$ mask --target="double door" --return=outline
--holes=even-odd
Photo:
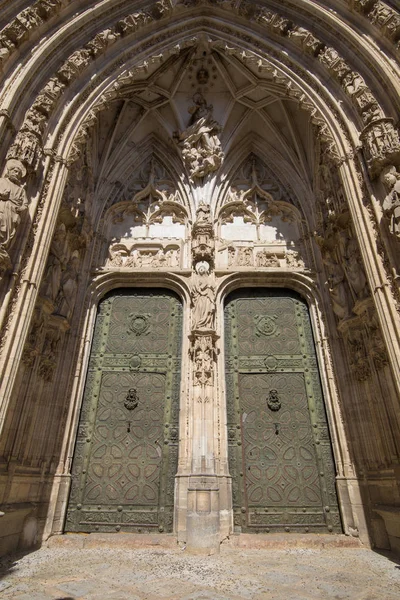
[[[66,531],[134,531],[138,532],[173,531],[174,483],[178,461],[179,394],[181,375],[182,304],[175,295],[165,290],[128,290],[113,292],[100,303],[94,333],[72,470],[72,484],[66,524]],[[233,481],[234,524],[238,530],[250,532],[285,531],[341,531],[335,486],[335,474],[315,350],[307,306],[299,296],[286,290],[255,290],[236,293],[229,297],[225,307],[225,343],[229,466]]]

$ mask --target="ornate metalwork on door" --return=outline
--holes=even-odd
[[[112,293],[101,302],[97,317],[72,469],[72,484],[65,531],[91,532],[96,531],[173,531],[174,479],[177,470],[178,450],[178,425],[181,348],[182,306],[175,295],[164,290],[139,291],[127,289]]]
[[[246,532],[290,531],[341,532],[341,525],[336,496],[334,468],[313,339],[307,306],[299,296],[285,290],[259,290],[237,293],[229,297],[225,310],[226,363],[229,457],[230,471],[233,478],[234,524]]]

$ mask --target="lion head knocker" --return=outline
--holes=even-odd
[[[138,405],[139,401],[138,402],[137,390],[134,388],[130,388],[132,389],[129,389],[128,393],[124,401],[124,405],[126,409],[130,411],[135,409]]]
[[[272,389],[269,391],[269,395],[267,400],[267,404],[270,410],[275,412],[279,410],[281,408],[281,404],[278,392],[276,389]]]

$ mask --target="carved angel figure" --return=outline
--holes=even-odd
[[[8,263],[9,259],[7,251],[15,235],[18,226],[20,222],[20,215],[28,208],[28,201],[26,193],[21,184],[26,174],[26,170],[23,164],[19,160],[12,159],[7,162],[7,168],[5,176],[0,179],[0,262],[4,263]]]
[[[400,239],[400,173],[397,171],[395,166],[391,165],[384,169],[380,177],[381,181],[389,192],[385,198],[382,204],[383,211],[390,221],[390,232]]]
[[[182,148],[182,155],[185,163],[189,170],[192,179],[202,177],[218,169],[222,162],[224,155],[221,148],[221,143],[218,136],[221,131],[221,127],[212,117],[213,105],[207,105],[205,98],[199,92],[192,98],[195,104],[188,110],[192,115],[188,128],[181,133],[178,138]]]
[[[192,290],[192,326],[193,330],[206,329],[213,329],[215,316],[215,286],[208,274],[209,267],[207,262],[199,262],[196,266],[196,274],[194,278],[194,284]]]

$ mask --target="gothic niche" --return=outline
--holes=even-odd
[[[212,267],[214,263],[215,242],[214,237],[213,225],[211,217],[210,206],[201,201],[196,212],[196,220],[193,226],[192,233],[192,255],[193,263],[195,264],[199,261],[207,261]]]
[[[168,177],[162,165],[152,159],[128,184],[124,194],[130,200],[117,201],[107,212],[105,218],[105,236],[108,241],[107,256],[104,260],[108,268],[176,268],[181,266],[183,240],[185,239],[188,216],[186,209],[173,183]]]
[[[174,137],[178,144],[181,152],[184,163],[193,181],[206,176],[215,171],[221,166],[224,158],[220,140],[221,126],[213,119],[213,106],[207,102],[203,95],[198,92],[193,97],[193,104],[188,110],[191,116],[187,129],[180,133],[175,131]]]
[[[263,163],[252,154],[236,175],[218,212],[218,222],[220,243],[218,249],[218,266],[228,268],[249,267],[299,269],[304,270],[306,266],[306,250],[302,241],[305,237],[300,211],[294,206],[289,197]]]

